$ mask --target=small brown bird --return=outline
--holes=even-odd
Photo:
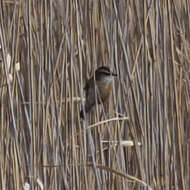
[[[114,78],[114,76],[117,76],[117,74],[112,73],[108,67],[102,66],[103,67],[99,67],[95,72],[95,75],[90,78],[87,82],[85,87],[84,88],[86,95],[85,109],[86,110],[81,110],[80,115],[81,118],[84,118],[84,112],[85,111],[87,114],[96,103],[96,96],[97,98],[97,102],[98,104],[105,103],[109,98],[110,93],[111,95],[112,85],[113,85],[112,82]]]

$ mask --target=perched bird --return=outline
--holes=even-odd
[[[97,102],[98,104],[105,103],[109,98],[110,93],[111,95],[112,85],[113,85],[112,82],[114,78],[114,76],[117,76],[117,74],[112,73],[108,67],[102,66],[103,67],[99,67],[95,72],[95,75],[90,78],[87,82],[84,88],[85,92],[86,100],[84,107],[85,110],[82,109],[80,113],[80,117],[83,118],[84,118],[84,112],[87,113],[91,110],[91,109],[96,103]],[[97,97],[97,101],[96,99]]]

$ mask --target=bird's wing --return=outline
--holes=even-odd
[[[84,88],[86,97],[88,97],[89,90],[89,86],[90,82],[91,78],[89,81],[88,79]]]

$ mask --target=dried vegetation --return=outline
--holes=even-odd
[[[164,190],[181,189],[190,189],[190,79],[189,75],[190,69],[190,1],[186,0],[162,1],[146,0],[142,1],[136,0],[53,0],[34,0],[28,1],[0,0],[0,140],[0,189],[27,189],[30,185],[31,189],[69,189],[86,190],[102,189],[106,190],[125,189],[135,190],[145,189]],[[114,89],[107,108],[104,115],[103,106],[97,106],[92,112],[88,121],[80,121],[79,114],[83,92],[83,87],[86,80],[99,65],[107,65],[120,75],[114,83]],[[125,143],[131,139],[130,146]]]

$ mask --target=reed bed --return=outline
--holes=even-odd
[[[162,189],[167,190],[178,189],[182,190],[190,189],[190,66],[189,60],[190,56],[190,1],[186,0],[162,1],[147,0],[143,1],[135,0],[116,0],[92,1],[84,0],[26,1],[0,0],[0,7],[0,169],[0,189],[64,189],[81,190],[88,189],[119,190]],[[79,114],[84,96],[84,84],[98,66],[107,65],[119,75],[113,83],[113,90],[108,106],[97,105],[90,113],[86,121],[81,120]]]

